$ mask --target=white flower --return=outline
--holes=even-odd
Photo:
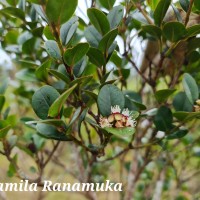
[[[120,109],[119,105],[114,105],[116,106],[111,106],[111,110],[112,114],[119,113],[121,112],[121,107]]]
[[[112,127],[112,126],[111,122],[110,124],[107,118],[105,117],[101,117],[100,119],[100,123],[99,121],[101,127],[103,128],[108,127]]]
[[[127,117],[131,116],[130,115],[130,112],[127,108],[123,110],[122,115],[123,115]]]
[[[131,117],[128,117],[126,124],[126,127],[135,127],[137,123],[134,118],[133,120]]]
[[[161,131],[158,131],[155,137],[159,139],[161,139],[165,136],[165,132]]]

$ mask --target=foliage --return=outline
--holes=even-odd
[[[77,163],[76,169],[70,166],[71,173],[81,182],[102,182],[109,178],[124,184],[124,190],[120,193],[121,199],[176,199],[191,199],[200,194],[185,184],[193,178],[193,174],[198,173],[199,161],[199,149],[200,89],[200,43],[199,39],[200,27],[200,5],[198,0],[194,1],[181,0],[175,3],[169,0],[149,0],[145,1],[129,0],[122,1],[120,5],[114,0],[104,0],[92,1],[92,5],[87,9],[88,25],[82,18],[77,16],[78,0],[27,0],[11,1],[1,1],[1,44],[3,49],[12,58],[13,68],[9,71],[1,68],[0,95],[0,129],[1,153],[10,163],[7,174],[11,177],[16,175],[22,179],[26,177],[21,171],[21,162],[16,153],[16,149],[27,154],[34,162],[34,181],[42,184],[47,164],[53,168],[64,167],[70,158],[65,155],[75,155]],[[144,69],[138,64],[136,52],[138,46],[133,44],[135,38],[141,41],[150,41],[158,46],[158,50],[153,57],[144,52],[143,59],[147,61]],[[95,199],[92,193],[83,194],[89,199]],[[157,193],[159,180],[163,185]],[[62,152],[62,146],[67,148],[68,152]],[[119,113],[113,110],[119,105]],[[170,189],[177,191],[171,195]],[[166,19],[172,15],[173,19]],[[115,162],[118,167],[113,168]],[[117,172],[120,167],[120,176]],[[191,173],[184,174],[192,169]],[[146,196],[148,190],[149,196]]]

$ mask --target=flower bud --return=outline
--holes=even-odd
[[[194,105],[194,111],[196,112],[200,112],[200,106],[196,105]]]
[[[123,115],[121,114],[116,114],[114,115],[115,117],[116,122],[117,121],[122,120]]]
[[[114,115],[112,113],[108,118],[108,122],[111,123],[114,121]]]
[[[115,124],[115,127],[120,128],[124,127],[121,121],[117,121]]]
[[[200,106],[200,100],[199,98],[196,102],[197,105]]]

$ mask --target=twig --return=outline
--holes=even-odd
[[[192,5],[193,7],[194,0],[190,0],[189,8],[188,9],[185,20],[185,26],[187,26],[187,24],[189,21],[190,16],[192,9]]]

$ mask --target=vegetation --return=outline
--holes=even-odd
[[[87,11],[88,23],[74,14],[79,0],[2,0],[1,5],[1,47],[12,59],[12,69],[8,70],[2,65],[0,71],[0,151],[2,162],[6,166],[1,168],[7,171],[4,182],[13,182],[17,176],[21,180],[29,180],[29,183],[37,183],[39,187],[43,187],[43,181],[64,182],[77,182],[100,183],[109,180],[113,182],[119,182],[123,184],[123,192],[109,194],[97,193],[92,191],[76,194],[69,193],[55,194],[61,198],[76,198],[95,199],[112,199],[116,198],[126,200],[139,199],[173,199],[180,200],[200,198],[199,188],[200,124],[200,67],[200,24],[200,0],[180,0],[175,3],[170,0],[123,0],[120,4],[112,0],[93,0]],[[138,47],[135,43],[136,39],[145,42],[143,61],[138,60],[136,51]],[[54,198],[52,193],[38,193],[37,199]]]

